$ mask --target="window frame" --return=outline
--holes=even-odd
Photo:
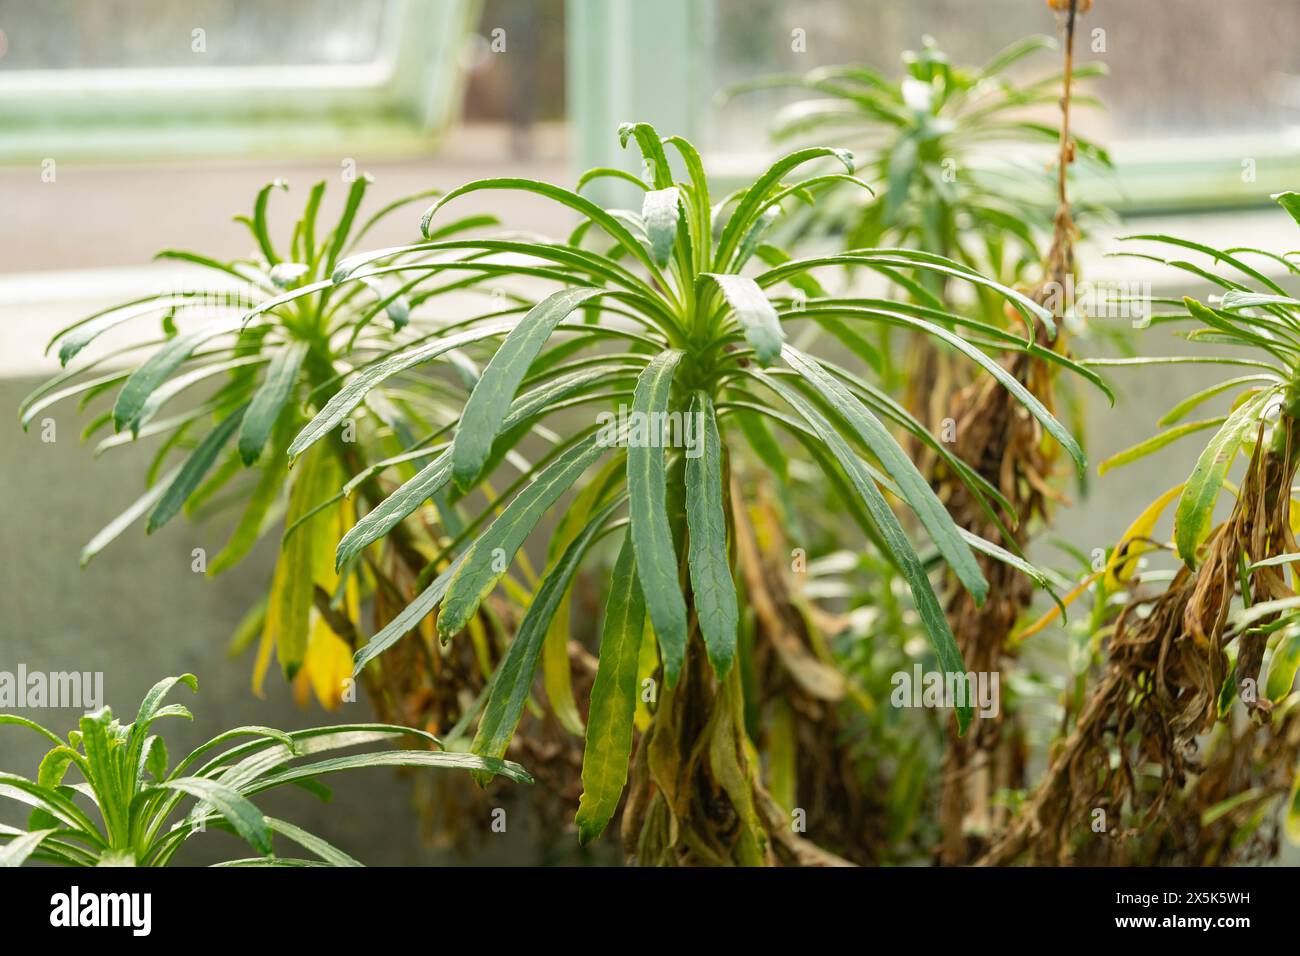
[[[482,0],[391,0],[382,30],[387,52],[373,63],[279,67],[105,68],[0,71],[0,163],[18,164],[45,160],[122,161],[203,157],[308,155],[340,150],[374,156],[428,152],[455,119],[461,99],[463,76],[460,61],[464,42],[476,21]]]

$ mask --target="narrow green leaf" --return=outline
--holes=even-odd
[[[1098,467],[1098,474],[1103,475],[1113,469],[1141,459],[1187,435],[1210,428],[1217,428],[1227,421],[1226,415],[1216,418],[1185,423],[1165,430],[1114,455],[1100,463]]]
[[[1300,608],[1300,596],[1275,599],[1233,609],[1228,616],[1232,630],[1242,632],[1262,621],[1285,612],[1293,612]]]
[[[57,787],[62,784],[68,769],[75,763],[80,761],[80,754],[70,747],[61,745],[53,748],[45,754],[38,767],[37,782],[44,787]]]
[[[173,790],[198,798],[204,803],[211,804],[242,838],[262,855],[269,855],[273,852],[269,827],[261,813],[253,804],[238,792],[225,784],[215,780],[199,777],[185,777],[158,782],[154,787],[166,790]]]
[[[246,787],[246,792],[251,795],[291,783],[314,780],[318,777],[338,772],[371,767],[423,767],[441,769],[469,770],[478,773],[502,776],[519,783],[533,783],[533,778],[522,766],[511,761],[465,753],[418,750],[398,750],[342,756],[290,768],[258,779]]]
[[[338,424],[361,403],[369,391],[383,381],[414,366],[430,361],[438,356],[471,343],[507,332],[510,328],[509,323],[500,322],[478,327],[401,350],[358,370],[302,430],[290,445],[288,452],[290,463]]]
[[[359,520],[340,540],[336,553],[336,567],[340,567],[371,544],[378,540],[447,484],[451,476],[451,456],[449,450],[440,454]],[[576,372],[541,385],[515,400],[501,430],[504,435],[583,387],[606,378],[612,369],[609,365]]]
[[[630,183],[644,191],[648,189],[646,183],[636,175],[620,168],[608,167],[596,167],[587,170],[581,174],[575,185],[575,191],[580,193],[585,186],[598,179],[611,178]]]
[[[738,410],[731,418],[738,424],[748,443],[765,466],[783,483],[787,482],[789,466],[786,456],[779,443],[764,419],[753,412]]]
[[[212,868],[306,868],[325,867],[331,865],[319,860],[298,859],[276,856],[269,857],[256,857],[222,861],[212,864]]]
[[[885,364],[879,350],[864,337],[846,323],[834,317],[825,317],[820,321],[821,326],[869,367],[878,374],[883,373]]]
[[[709,279],[716,283],[734,313],[747,341],[754,349],[760,363],[765,366],[770,364],[780,353],[784,335],[776,310],[756,282],[749,277],[737,275],[705,273],[700,275],[700,280]]]
[[[187,687],[191,692],[198,693],[198,684],[196,676],[192,672],[165,678],[155,683],[142,699],[133,727],[143,730],[159,715],[162,705],[161,703],[174,688],[179,685]]]
[[[625,149],[630,138],[635,138],[643,158],[643,181],[650,189],[664,189],[672,185],[672,172],[657,130],[649,122],[622,123],[618,129],[619,144]]]
[[[982,77],[994,77],[1004,72],[1011,66],[1025,57],[1041,50],[1055,50],[1058,45],[1054,38],[1046,35],[1031,35],[1012,43],[1001,50],[986,64],[979,70]]]
[[[728,558],[728,530],[724,502],[726,498],[721,445],[713,404],[707,393],[702,390],[695,392],[690,414],[695,432],[695,448],[687,450],[685,471],[687,524],[689,531],[688,559],[695,609],[709,659],[719,680],[723,679],[731,667],[735,655],[739,614],[735,589]]]
[[[270,817],[265,817],[266,823],[273,832],[280,834],[318,856],[328,865],[342,867],[359,867],[363,865],[357,860],[318,836],[285,821]]]
[[[1295,683],[1296,674],[1300,667],[1300,628],[1292,628],[1282,638],[1274,649],[1269,666],[1265,688],[1266,697],[1277,704],[1290,693]]]
[[[103,840],[96,826],[67,794],[75,792],[66,787],[56,789],[42,786],[22,776],[0,771],[0,796],[24,803],[48,814],[50,818],[83,832],[96,843],[102,846]]]
[[[713,268],[718,271],[725,271],[741,235],[748,230],[754,217],[766,203],[770,190],[777,186],[785,175],[802,164],[821,158],[834,158],[844,166],[849,174],[854,173],[855,169],[852,153],[843,149],[823,147],[811,147],[795,151],[779,159],[760,176],[741,197],[733,214],[724,228],[718,244]]]
[[[676,186],[663,189],[649,191],[645,194],[641,213],[651,245],[651,251],[656,263],[662,267],[667,265],[671,257],[681,217],[680,191]]]
[[[614,567],[604,620],[596,675],[591,691],[582,772],[583,790],[575,819],[580,841],[586,846],[601,834],[613,816],[627,779],[633,736],[633,721],[637,698],[638,664],[645,617],[645,603],[637,580],[633,547],[629,534],[624,540]]]
[[[1214,508],[1224,481],[1243,441],[1258,424],[1258,413],[1273,395],[1265,393],[1246,402],[1233,412],[1203,450],[1182,492],[1175,513],[1174,536],[1179,555],[1189,568],[1196,569],[1196,550],[1210,533]]]
[[[438,629],[443,638],[448,638],[462,630],[479,605],[506,572],[524,541],[543,515],[583,472],[607,451],[597,433],[579,442],[555,459],[524,488],[464,553],[463,561],[451,581],[438,618]]]
[[[816,360],[787,345],[783,352],[786,362],[804,377],[848,423],[880,462],[883,469],[897,484],[900,495],[921,521],[937,548],[978,604],[982,604],[987,592],[988,584],[970,547],[960,534],[960,530],[929,484],[883,424],[844,386],[824,370]]]
[[[175,478],[166,486],[166,490],[149,516],[146,526],[146,533],[152,533],[160,528],[179,512],[182,506],[198,486],[242,421],[247,405],[242,405],[217,424],[195,449],[181,467]]]
[[[62,745],[64,741],[56,734],[38,723],[26,718],[10,714],[0,714],[0,726],[20,726],[37,733],[57,746]]]
[[[77,395],[83,395],[82,408],[90,397],[99,394],[113,384],[129,377],[129,371],[117,371],[59,388],[61,384],[87,370],[96,363],[91,363],[80,370],[64,370],[25,397],[19,407],[20,425],[26,431],[34,417],[46,408]]]
[[[167,431],[179,424],[202,416],[205,405],[197,406],[167,420],[155,421],[155,417],[170,400],[192,386],[209,378],[239,369],[263,363],[267,360],[259,356],[242,356],[232,359],[199,365],[171,378],[152,392],[143,404],[131,424],[131,430],[117,433],[103,440],[97,446],[94,453],[96,457],[109,448],[125,444],[140,438]]]
[[[132,307],[120,306],[96,315],[76,326],[61,333],[55,340],[59,342],[58,358],[61,366],[66,366],[70,360],[103,333],[132,319],[168,309],[186,301],[186,297],[179,293],[153,300]]]
[[[642,592],[646,596],[649,613],[663,656],[667,685],[675,687],[684,661],[687,636],[687,613],[679,578],[678,558],[667,513],[667,493],[664,449],[655,441],[629,442],[627,468],[630,499],[631,533]],[[659,421],[668,410],[673,376],[684,352],[669,349],[655,357],[638,378],[633,397],[633,413],[641,422]]]
[[[709,241],[712,235],[711,209],[708,182],[701,157],[693,145],[678,135],[664,138],[663,143],[674,147],[680,156],[685,167],[691,186],[689,194],[693,208],[692,221],[692,245],[696,258],[695,271],[699,272],[707,268]]]
[[[573,669],[569,650],[572,637],[572,611],[573,593],[571,589],[566,591],[551,618],[543,644],[541,665],[545,695],[552,714],[563,729],[578,737],[585,733],[585,726],[575,698],[572,677]],[[620,488],[625,474],[625,463],[619,455],[608,458],[598,471],[572,499],[552,531],[547,549],[547,566],[554,564],[583,529],[593,512],[610,499],[611,481],[618,480]]]
[[[1271,198],[1285,209],[1299,225],[1300,223],[1300,193],[1293,191],[1285,191],[1271,195]]]
[[[1211,398],[1237,387],[1252,384],[1278,384],[1278,379],[1272,376],[1260,375],[1247,375],[1229,379],[1215,384],[1197,392],[1175,405],[1157,423],[1161,427],[1173,424],[1183,417],[1189,412]]]
[[[452,448],[452,467],[454,480],[463,491],[471,488],[479,477],[520,383],[557,325],[584,303],[606,292],[602,289],[578,287],[560,290],[550,295],[527,313],[511,331],[485,368],[467,401],[458,424]]]
[[[403,287],[395,285],[384,277],[363,276],[358,280],[374,293],[378,302],[382,303],[385,313],[391,322],[394,331],[399,331],[410,322],[410,302],[401,291]]]
[[[209,575],[214,576],[240,562],[251,550],[269,524],[268,517],[289,476],[284,459],[284,452],[292,435],[296,432],[300,417],[295,413],[284,414],[276,425],[272,443],[273,454],[262,464],[258,480],[248,498],[240,520],[224,548],[213,557],[208,567]]]
[[[264,381],[253,397],[243,420],[238,437],[238,448],[241,459],[246,466],[251,465],[257,460],[285,404],[290,398],[308,348],[306,342],[295,342],[276,352],[267,370]]]
[[[128,527],[140,518],[158,502],[179,474],[182,466],[178,466],[170,471],[91,539],[83,548],[80,554],[80,566],[84,568],[92,559]]]
[[[444,598],[452,580],[464,562],[466,555],[462,554],[437,576],[431,584],[414,599],[391,621],[354,654],[353,673],[358,674],[368,663],[417,626]]]
[[[426,210],[421,219],[421,233],[428,239],[433,216],[447,203],[468,193],[483,190],[510,190],[537,193],[574,210],[604,230],[624,249],[654,273],[658,271],[651,257],[628,229],[606,210],[574,192],[540,181],[518,178],[493,178],[467,183],[445,194]]]
[[[42,842],[57,832],[57,828],[52,828],[23,833],[13,838],[6,844],[0,848],[0,868],[19,867],[37,850]]]
[[[1272,556],[1249,564],[1246,569],[1248,571],[1253,571],[1260,568],[1300,562],[1300,552],[1289,552]]]
[[[940,666],[946,674],[966,673],[961,653],[919,558],[889,505],[875,484],[863,463],[829,422],[794,390],[773,378],[761,376],[762,380],[788,403],[814,430],[846,473],[862,500],[910,588],[919,614],[937,654]],[[970,699],[955,709],[959,731],[965,733],[973,713]]]
[[[545,575],[504,658],[493,675],[491,691],[471,747],[474,754],[499,758],[504,755],[520,719],[532,686],[538,662],[550,622],[561,602],[583,557],[611,514],[622,502],[621,498],[610,503],[593,517]]]
[[[320,445],[302,465],[291,488],[269,611],[274,620],[268,622],[275,635],[277,657],[287,678],[292,679],[303,661],[307,647],[317,570],[321,562],[317,552],[327,547],[331,539],[333,516],[319,506],[331,500],[341,479],[341,468],[329,447]]]
[[[169,760],[166,745],[162,737],[152,736],[147,739],[144,748],[144,769],[153,776],[155,780],[162,780],[166,777]]]
[[[374,179],[368,174],[363,173],[352,182],[339,220],[330,238],[324,267],[319,274],[323,276],[330,276],[340,255],[345,247],[353,223],[366,191]]]
[[[271,241],[267,220],[266,211],[270,194],[273,189],[288,190],[288,183],[282,179],[277,178],[259,190],[254,206],[254,215],[252,219],[241,216],[235,218],[247,224],[258,243],[268,264],[274,267],[280,260]]]
[[[118,395],[113,410],[115,430],[120,431],[126,427],[137,428],[138,418],[148,398],[194,351],[199,345],[216,337],[239,329],[243,320],[225,320],[193,332],[177,336],[171,340],[131,373]]]
[[[960,336],[936,324],[919,319],[900,315],[903,324],[914,326],[939,339],[972,359],[1007,389],[1062,447],[1073,460],[1080,475],[1086,473],[1087,459],[1077,440],[1028,389],[996,361]],[[825,310],[833,314],[851,316],[858,314],[870,316],[871,310],[859,310],[852,307]],[[820,309],[808,309],[808,314],[811,318]]]

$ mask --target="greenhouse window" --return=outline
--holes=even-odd
[[[4,53],[0,65],[0,162],[30,162],[52,157],[85,160],[125,160],[193,156],[306,154],[364,143],[368,155],[427,151],[453,116],[459,100],[459,60],[477,5],[473,0],[275,0],[254,4],[210,0],[182,7],[157,0],[108,0],[93,4],[54,0],[36,6],[4,0],[0,5]]]

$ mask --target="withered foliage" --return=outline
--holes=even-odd
[[[548,707],[538,714],[526,713],[507,756],[529,767],[536,783],[528,792],[489,784],[485,789],[463,776],[407,774],[413,785],[413,805],[419,816],[422,836],[432,847],[466,854],[480,847],[491,831],[493,809],[526,802],[528,820],[537,832],[549,836],[539,841],[543,853],[567,832],[581,791],[582,740],[561,727]],[[417,728],[445,737],[471,713],[518,624],[518,609],[503,597],[491,596],[475,618],[472,631],[444,644],[437,640],[435,615],[425,619],[410,640],[395,643],[378,666],[365,668],[366,690],[378,719]],[[380,630],[399,614],[419,590],[407,564],[390,554],[378,580],[373,605],[374,626]],[[594,657],[575,640],[569,648],[576,700],[588,701],[596,667]],[[591,614],[574,618],[593,619]]]
[[[1049,502],[1062,500],[1053,485],[1057,446],[1045,441],[1041,426],[999,382],[985,375],[954,394],[949,412],[955,434],[953,452],[1001,492],[1008,508],[994,504],[997,514],[992,516],[961,479],[930,451],[924,460],[936,491],[959,525],[991,541],[1004,540],[1008,532],[1016,548],[1023,549],[1034,526],[1049,521]],[[944,760],[940,800],[940,818],[944,836],[938,859],[949,866],[969,862],[985,848],[983,837],[1005,824],[1006,809],[995,800],[995,794],[1024,787],[1026,747],[1013,711],[1003,706],[995,717],[975,721],[967,737],[959,737],[953,721]],[[1031,602],[1034,586],[1023,574],[1003,562],[980,555],[981,567],[989,586],[985,603],[979,607],[969,592],[950,579],[945,610],[969,671],[990,673],[1002,670],[1008,641],[1018,619]],[[1053,220],[1053,235],[1040,281],[1030,294],[1037,304],[1049,307],[1058,320],[1055,332],[1042,323],[1032,330],[1037,345],[1066,354],[1063,293],[1075,275],[1074,246],[1077,236],[1066,191],[1067,170],[1075,155],[1068,127],[1076,8],[1072,1],[1056,8],[1066,13],[1061,133],[1058,160],[1058,207]],[[1055,373],[1048,361],[1023,351],[1002,358],[1003,367],[1047,408],[1055,411]]]
[[[1047,520],[1049,499],[1057,497],[1050,485],[1056,446],[1046,443],[1040,426],[998,382],[986,377],[966,386],[953,399],[951,416],[956,423],[954,453],[996,486],[1011,507],[994,521],[964,484],[937,460],[931,463],[937,493],[959,525],[989,540],[1001,540],[1006,527],[1018,547],[1025,546],[1034,523]],[[966,832],[985,832],[1000,822],[993,796],[997,791],[1023,787],[1025,750],[1022,735],[1007,707],[999,709],[998,716],[975,721],[964,739],[952,727],[944,762],[940,812],[945,838],[940,857],[947,865],[967,862],[978,848]],[[979,607],[967,590],[950,581],[945,609],[968,671],[991,673],[1002,670],[1007,642],[1015,624],[1032,599],[1033,584],[1008,564],[980,555],[981,567],[989,586],[985,603]],[[1005,367],[1049,408],[1053,407],[1053,374],[1043,360],[1022,353],[1003,359]],[[1046,282],[1034,292],[1040,304],[1050,295]],[[1063,330],[1054,342],[1044,342],[1040,331],[1040,345],[1063,347]]]
[[[855,741],[843,713],[849,693],[847,678],[836,667],[820,634],[844,629],[845,623],[797,598],[785,558],[791,553],[778,516],[767,494],[760,492],[752,509],[737,508],[736,542],[741,575],[754,615],[754,662],[758,710],[770,723],[774,718],[786,721],[793,758],[793,803],[806,814],[807,839],[853,862],[869,866],[891,861],[899,848],[890,844],[888,809],[883,798],[888,783],[855,749],[871,741]],[[789,810],[782,812],[786,829],[790,828]]]
[[[1109,864],[1209,866],[1263,862],[1276,858],[1280,848],[1279,821],[1272,808],[1290,792],[1293,769],[1300,758],[1300,708],[1290,707],[1277,713],[1269,725],[1250,720],[1223,725],[1221,733],[1211,740],[1194,783],[1176,795],[1150,829],[1127,841],[1096,841],[1079,849],[1078,862]],[[1096,856],[1083,852],[1096,847]]]
[[[1293,710],[1272,721],[1268,702],[1256,692],[1269,618],[1242,633],[1228,625],[1234,598],[1253,604],[1295,596],[1279,566],[1247,568],[1263,560],[1298,550],[1290,522],[1291,487],[1297,468],[1297,423],[1284,414],[1272,431],[1261,426],[1231,517],[1212,531],[1195,572],[1183,566],[1165,590],[1154,596],[1137,593],[1121,612],[1105,649],[1107,664],[1069,734],[1052,755],[1046,777],[1021,814],[979,862],[988,865],[1011,863],[1023,854],[1034,863],[1063,864],[1150,858],[1159,849],[1188,862],[1228,863],[1264,850],[1276,853],[1276,844],[1224,841],[1222,827],[1199,833],[1202,815],[1220,801],[1254,790],[1270,796],[1290,785],[1284,775],[1294,766],[1297,728]],[[1203,736],[1215,728],[1230,670],[1228,648],[1235,640],[1237,657],[1233,680],[1251,718],[1243,730],[1219,723],[1223,738],[1206,757]],[[1099,836],[1090,828],[1099,809],[1109,821],[1130,821]]]

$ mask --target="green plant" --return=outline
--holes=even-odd
[[[764,89],[791,88],[816,94],[818,98],[798,101],[778,110],[771,131],[777,143],[829,137],[863,155],[862,167],[880,187],[880,195],[868,201],[858,194],[840,190],[801,212],[796,226],[811,234],[843,233],[845,247],[907,246],[954,258],[1010,285],[1038,266],[1052,228],[1052,196],[1049,177],[1023,157],[1026,146],[1055,147],[1059,129],[1037,117],[1036,110],[1057,105],[1064,74],[1051,74],[1020,83],[1007,75],[1027,58],[1058,45],[1052,37],[1032,36],[1008,46],[980,68],[954,66],[929,36],[920,50],[903,53],[903,75],[896,82],[863,65],[826,66],[803,74],[778,74],[737,86],[726,95]],[[1101,167],[1110,167],[1109,155],[1097,144],[1074,137],[1079,156]],[[998,322],[1002,306],[996,294],[976,289],[984,316]],[[1075,81],[1105,74],[1104,66],[1094,63],[1072,70]],[[925,277],[927,287],[947,299],[946,278],[940,275]],[[1092,97],[1073,95],[1075,105],[1099,105]]]
[[[1276,842],[1253,836],[1284,806],[1288,832],[1300,840],[1300,715],[1294,685],[1300,654],[1300,603],[1292,565],[1300,559],[1293,480],[1300,462],[1300,300],[1255,265],[1283,267],[1287,279],[1300,274],[1292,257],[1250,248],[1222,249],[1168,235],[1146,234],[1129,238],[1209,258],[1209,265],[1147,252],[1118,252],[1173,267],[1222,290],[1216,301],[1159,297],[1153,303],[1177,308],[1152,315],[1152,326],[1189,323],[1188,341],[1241,348],[1243,353],[1092,360],[1091,365],[1145,368],[1193,362],[1242,371],[1186,397],[1160,419],[1163,431],[1101,463],[1100,471],[1127,465],[1190,435],[1210,433],[1189,476],[1143,508],[1101,569],[1088,576],[1062,603],[1092,592],[1095,641],[1105,637],[1105,663],[1086,695],[1079,686],[1066,699],[1078,722],[1055,748],[1052,766],[1024,812],[990,853],[989,862],[1006,862],[1025,852],[1052,862],[1177,860],[1201,865],[1276,853]],[[1088,806],[1124,814],[1132,840],[1100,845],[1080,838]],[[1167,549],[1179,560],[1174,571],[1139,573],[1140,563]],[[1228,398],[1227,413],[1185,422],[1203,404]],[[1173,543],[1163,546],[1155,529],[1173,505]],[[1300,224],[1300,193],[1282,193],[1276,199]],[[1233,500],[1228,520],[1215,523],[1215,512],[1225,489]],[[1055,619],[1053,611],[1019,635],[1022,642]],[[1237,487],[1228,480],[1238,456],[1247,459]]]
[[[1075,225],[1066,192],[1068,170],[1077,156],[1104,168],[1110,161],[1103,150],[1070,134],[1071,107],[1096,103],[1078,94],[1075,81],[1102,73],[1099,65],[1074,68],[1075,4],[1063,2],[1061,72],[1023,84],[1010,78],[1033,55],[1058,45],[1048,37],[1033,37],[1011,45],[980,69],[955,67],[928,37],[921,51],[904,53],[904,73],[896,82],[858,65],[819,69],[803,75],[766,77],[738,89],[790,87],[817,95],[777,113],[773,136],[782,142],[831,133],[864,150],[868,167],[881,184],[881,194],[871,198],[841,189],[800,210],[791,232],[853,245],[904,244],[960,260],[1005,283],[1023,285],[1032,300],[1052,310],[1058,324],[1078,331],[1084,316],[1072,308]],[[961,528],[1003,542],[1018,553],[1050,518],[1048,502],[1054,495],[1056,450],[1003,386],[925,336],[909,335],[904,343],[890,342],[891,329],[876,339],[884,381],[920,419],[952,443],[948,449],[999,490],[1007,504],[998,515],[1011,534],[989,519],[984,503],[970,496],[963,481],[927,448],[914,441],[909,452]],[[978,851],[980,835],[995,828],[1002,793],[1023,786],[1022,727],[1016,713],[1019,699],[1004,680],[1003,707],[963,740],[953,726],[940,772],[941,862],[968,863]],[[1034,592],[1030,579],[1008,565],[981,558],[991,597],[981,606],[953,584],[943,589],[945,612],[966,663],[975,672],[1023,676],[1007,657],[1006,641]],[[972,298],[960,284],[939,275],[897,289],[915,302],[979,318],[992,325],[1018,327],[1019,317],[985,289]],[[1055,415],[1059,389],[1055,367],[1034,354],[1011,353],[1001,358],[1006,370]],[[867,686],[879,685],[875,650],[850,657],[847,672]],[[1044,325],[1030,331],[1040,346],[1067,355],[1067,337]],[[1056,147],[1055,190],[1051,190],[1044,165],[1030,160],[1035,144]],[[1081,398],[1067,375],[1067,409]],[[884,584],[873,590],[882,599],[890,590]]]
[[[366,219],[360,217],[371,179],[364,175],[350,183],[336,224],[322,234],[318,218],[327,183],[314,184],[286,248],[273,242],[269,211],[271,197],[288,187],[279,180],[259,190],[251,216],[239,216],[257,245],[250,257],[224,262],[190,251],[165,250],[156,257],[201,267],[192,281],[91,315],[59,332],[50,343],[65,369],[26,397],[19,410],[23,427],[60,401],[79,399],[82,408],[116,389],[112,404],[95,415],[83,432],[83,441],[112,428],[96,445],[95,455],[144,440],[160,440],[143,495],[85,545],[83,566],[137,520],[146,519],[146,532],[158,531],[183,510],[194,517],[237,506],[243,511],[227,544],[206,566],[213,576],[241,562],[261,537],[283,528],[281,549],[266,601],[253,608],[236,635],[236,649],[261,638],[253,682],[259,689],[273,650],[301,699],[312,689],[329,709],[339,704],[360,619],[360,599],[378,583],[394,593],[423,569],[427,536],[423,522],[393,532],[392,563],[375,562],[345,579],[316,557],[349,528],[357,502],[381,501],[380,475],[413,475],[420,458],[406,453],[421,437],[446,430],[448,408],[456,408],[477,369],[467,354],[454,351],[455,341],[441,340],[430,354],[446,354],[465,381],[427,377],[415,389],[397,381],[371,394],[366,412],[291,473],[284,466],[284,449],[307,415],[325,405],[348,370],[393,347],[427,340],[427,329],[411,313],[444,289],[410,290],[380,277],[340,290],[327,278],[342,257],[393,212],[438,194],[434,190],[388,203]],[[84,355],[107,334],[152,319],[161,321],[160,336],[105,350],[87,362]],[[444,237],[495,223],[491,216],[473,216],[442,227]],[[440,499],[441,516],[455,526],[455,503]],[[203,398],[178,412],[187,392],[205,388]],[[491,306],[497,316],[510,314],[509,301]],[[343,477],[361,472],[344,495]],[[474,292],[474,279],[451,287]]]
[[[231,831],[248,842],[258,855],[222,864],[236,866],[360,865],[350,855],[289,822],[263,815],[248,798],[290,783],[327,796],[321,776],[373,766],[459,769],[528,783],[532,778],[517,764],[492,758],[427,749],[383,750],[330,757],[305,764],[299,761],[332,751],[414,737],[423,745],[441,746],[437,738],[417,730],[381,724],[336,725],[289,733],[257,725],[233,728],[202,744],[172,766],[163,737],[149,732],[157,719],[192,716],[184,706],[162,702],[178,683],[197,691],[196,677],[188,674],[159,681],[144,697],[134,722],[123,725],[107,707],[85,716],[65,740],[39,724],[17,715],[0,715],[0,723],[29,729],[53,742],[34,780],[9,772],[0,772],[0,796],[33,807],[26,830],[0,825],[0,866],[17,866],[30,859],[75,866],[166,866],[186,841],[210,825]],[[273,836],[278,835],[319,857],[316,861],[281,857],[274,852]],[[73,769],[83,777],[80,783],[64,782]]]
[[[538,194],[578,213],[582,220],[567,243],[515,238],[431,241],[370,252],[342,261],[332,277],[337,284],[413,272],[412,285],[451,269],[560,284],[516,323],[463,322],[458,339],[505,337],[470,393],[449,447],[355,525],[340,542],[335,561],[343,570],[430,496],[452,485],[465,492],[496,468],[529,425],[560,411],[595,404],[610,416],[559,439],[502,494],[517,494],[501,511],[486,510],[446,545],[424,574],[424,592],[356,654],[360,670],[436,608],[443,640],[457,633],[502,578],[530,532],[570,487],[581,487],[551,560],[488,693],[472,750],[483,755],[503,755],[525,706],[540,658],[551,705],[568,709],[568,664],[555,664],[568,638],[551,624],[579,565],[598,538],[627,527],[613,574],[587,733],[580,835],[591,840],[609,821],[627,777],[644,619],[653,633],[663,683],[639,759],[645,768],[629,799],[637,857],[763,860],[763,833],[751,795],[750,761],[733,715],[743,695],[736,662],[739,604],[729,558],[730,459],[750,452],[779,468],[787,453],[769,430],[771,422],[801,444],[866,534],[901,568],[943,669],[961,671],[961,660],[924,568],[885,496],[886,490],[911,506],[963,584],[981,599],[985,586],[971,548],[1023,565],[999,546],[958,529],[880,419],[888,420],[935,449],[980,497],[999,497],[891,399],[868,381],[785,343],[784,324],[815,323],[859,352],[856,327],[887,325],[916,330],[950,345],[1001,381],[1081,466],[1082,455],[1070,434],[987,353],[943,326],[953,322],[995,349],[1024,349],[1070,367],[1073,362],[988,324],[928,306],[877,298],[827,295],[810,272],[849,265],[897,275],[937,274],[997,292],[1033,325],[1051,316],[1023,296],[950,259],[901,249],[866,249],[794,261],[763,239],[785,202],[829,182],[857,181],[848,153],[819,146],[796,151],[714,206],[698,153],[681,137],[660,138],[647,124],[628,124],[619,134],[641,148],[643,179],[610,168],[589,171],[578,186],[604,175],[634,182],[645,193],[641,213],[602,209],[575,192],[524,179],[480,180],[450,191],[425,212],[421,229],[429,235],[438,212],[461,196],[487,189]],[[428,360],[430,349],[397,349],[358,370],[288,446],[291,461],[327,436],[389,376]],[[701,827],[692,777],[710,766],[709,792],[726,795],[742,825],[724,844],[701,830],[676,847],[654,842],[671,817]],[[688,455],[644,430],[669,416],[698,424],[698,455]],[[830,159],[848,168],[788,184],[782,180],[805,164]],[[656,743],[688,763],[671,770],[656,761]],[[676,181],[665,148],[676,150],[687,176]],[[771,266],[751,277],[742,272],[758,254]],[[446,259],[465,250],[496,259]],[[609,459],[586,484],[578,480],[603,458]],[[619,427],[611,407],[629,414]],[[602,234],[609,247],[588,248]]]

